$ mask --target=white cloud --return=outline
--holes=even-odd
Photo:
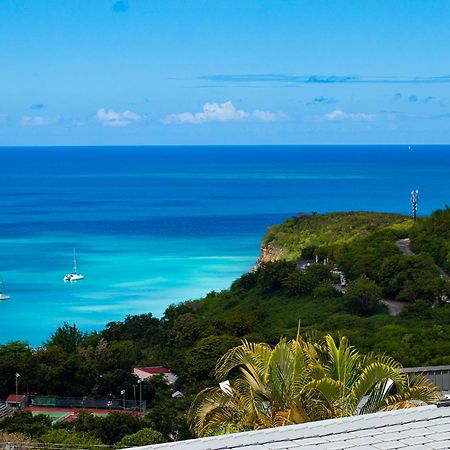
[[[96,118],[103,126],[122,127],[139,121],[142,119],[140,115],[131,111],[127,110],[121,113],[117,112],[112,109],[107,110],[104,108],[100,108],[96,113]]]
[[[339,109],[336,109],[324,115],[325,120],[336,121],[346,120],[355,121],[371,121],[376,119],[376,116],[374,114],[358,113],[347,113]]]
[[[273,122],[283,120],[288,120],[289,118],[286,114],[282,113],[275,113],[267,111],[259,110],[255,110],[252,114],[252,118],[257,121],[266,122]]]
[[[178,123],[179,124],[200,124],[210,122],[232,122],[250,120],[264,122],[273,122],[279,120],[285,120],[288,118],[285,114],[279,113],[273,113],[268,111],[256,110],[250,112],[240,109],[236,109],[230,100],[223,103],[204,103],[202,111],[194,113],[190,112],[185,112],[177,114],[170,114],[163,119],[163,123],[168,124]]]
[[[23,126],[46,126],[50,125],[59,121],[59,116],[51,117],[52,118],[40,116],[23,116],[20,121],[20,125]]]
[[[323,119],[330,121],[366,121],[387,120],[391,120],[395,119],[396,115],[391,113],[385,114],[379,114],[357,113],[348,113],[340,109],[336,109],[324,115]]]

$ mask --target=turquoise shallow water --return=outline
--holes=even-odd
[[[38,346],[63,321],[75,323],[85,330],[99,329],[110,320],[122,320],[125,315],[150,312],[160,317],[170,303],[200,297],[209,291],[222,289],[243,272],[250,269],[258,255],[260,241],[267,227],[301,211],[366,210],[409,212],[409,192],[417,187],[420,191],[419,213],[427,214],[450,200],[450,147],[420,147],[409,151],[406,147],[226,147],[0,148],[0,216],[0,271],[11,300],[0,303],[0,342],[22,339]],[[72,246],[77,248],[79,267],[86,279],[74,285],[62,282],[63,275],[72,269]]]

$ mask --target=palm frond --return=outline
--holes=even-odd
[[[390,389],[394,386],[396,391],[403,391],[407,379],[406,375],[400,372],[395,364],[391,364],[392,361],[381,357],[379,361],[375,359],[371,358],[370,363],[362,369],[357,381],[354,383],[353,390],[355,402],[353,405],[353,413],[365,396],[369,395],[368,399],[361,411],[364,413],[372,412],[378,408],[378,404],[389,394]]]
[[[437,389],[424,375],[410,378],[400,370],[400,364],[388,356],[372,354],[362,355],[343,337],[336,341],[328,334],[323,341],[315,338],[310,340],[301,337],[299,328],[296,339],[289,341],[283,339],[273,348],[263,343],[253,343],[243,340],[241,345],[228,351],[217,363],[216,372],[219,381],[230,377],[231,395],[217,387],[206,389],[199,393],[193,402],[188,414],[189,425],[195,435],[200,436],[271,427],[317,420],[414,406],[425,403],[432,403],[440,399]]]

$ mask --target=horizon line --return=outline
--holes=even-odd
[[[45,148],[119,148],[131,147],[136,148],[161,147],[345,147],[422,147],[426,146],[441,147],[450,146],[450,142],[443,144],[436,144],[432,143],[428,144],[401,143],[403,144],[393,143],[385,143],[381,144],[371,143],[343,143],[335,144],[331,143],[319,144],[309,144],[305,143],[299,144],[110,144],[91,144],[73,145],[69,144],[41,145],[0,145],[0,150],[5,149],[20,148],[24,149]]]

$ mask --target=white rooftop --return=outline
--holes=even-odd
[[[328,450],[405,449],[411,450],[428,449],[450,449],[450,407],[423,406],[415,408],[335,419],[269,429],[161,444],[135,448],[140,450],[161,449],[190,450],[211,450],[232,449],[255,450],[279,450],[286,449],[309,450]]]

